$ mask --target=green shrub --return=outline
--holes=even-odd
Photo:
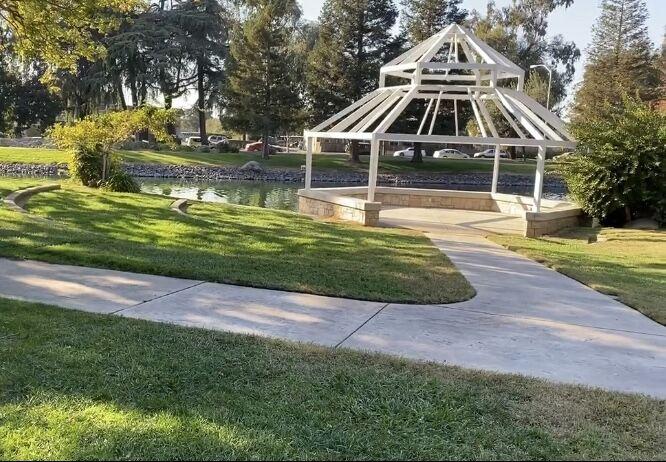
[[[586,213],[607,223],[620,217],[620,221],[642,216],[652,216],[659,220],[664,220],[664,199],[666,195],[666,115],[640,102],[627,98],[620,109],[610,110],[602,117],[592,120],[578,120],[573,128],[579,144],[575,155],[561,169],[572,197],[580,204]]]
[[[220,153],[238,153],[239,151],[238,147],[227,144],[225,144],[221,143],[217,145],[217,151]]]
[[[101,147],[93,148],[82,146],[72,149],[71,159],[69,163],[69,170],[72,177],[78,179],[84,185],[90,187],[99,187],[102,183],[104,159],[104,153]],[[111,169],[107,166],[107,172]]]
[[[104,189],[115,192],[137,193],[140,192],[140,186],[132,176],[119,168],[116,168],[108,179],[103,185]]]
[[[176,115],[174,111],[149,107],[143,107],[138,109],[94,115],[69,125],[57,125],[50,131],[50,136],[59,148],[71,150],[72,154],[70,169],[71,176],[88,187],[104,187],[113,191],[134,192],[138,191],[138,185],[122,171],[122,167],[114,160],[111,154],[114,147],[118,147],[122,143],[138,145],[128,140],[138,132],[149,132],[160,142],[174,144],[167,127],[175,122]],[[145,148],[145,144],[141,142],[138,146]]]

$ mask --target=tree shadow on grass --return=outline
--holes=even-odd
[[[337,351],[234,335],[173,327],[138,321],[72,312],[30,304],[0,300],[0,334],[14,336],[11,344],[3,350],[3,373],[0,390],[0,453],[6,457],[66,459],[240,459],[421,459],[506,457],[532,459],[654,454],[659,432],[650,426],[628,445],[624,441],[634,433],[612,424],[615,408],[625,419],[638,418],[652,422],[659,412],[652,401],[636,397],[615,396],[568,387],[553,388],[533,380],[489,375],[345,351]],[[556,423],[569,413],[585,415],[585,425],[559,427],[548,422],[549,412],[535,411],[533,402],[558,402]]]

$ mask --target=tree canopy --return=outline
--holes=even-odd
[[[584,79],[576,95],[574,110],[574,116],[587,118],[599,116],[610,105],[621,104],[625,94],[637,96],[644,101],[656,99],[659,79],[656,56],[653,51],[653,45],[649,37],[646,24],[648,16],[644,0],[603,0],[601,6],[601,14],[593,28],[592,42],[588,50],[589,57],[585,68]]]
[[[300,17],[300,9],[296,0],[254,0],[249,8],[248,15],[244,22],[236,27],[232,35],[230,45],[230,59],[228,65],[228,83],[224,100],[224,124],[239,131],[260,133],[264,141],[263,153],[266,158],[269,154],[268,141],[269,136],[279,131],[288,131],[301,116],[301,103],[297,89],[298,62],[291,42]]]
[[[96,38],[118,28],[121,24],[123,15],[145,8],[146,4],[145,0],[62,0],[54,1],[32,0],[0,0],[0,17],[17,37],[19,52],[25,56],[35,56],[60,67],[74,68],[79,58],[94,59],[104,54],[104,48]]]

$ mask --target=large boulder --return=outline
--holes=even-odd
[[[263,172],[263,168],[258,162],[254,161],[250,161],[240,167],[241,172],[242,171],[259,172]]]

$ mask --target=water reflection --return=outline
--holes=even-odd
[[[209,202],[224,203],[285,210],[297,210],[297,191],[301,186],[297,184],[229,181],[213,182],[202,182],[178,180],[152,180],[142,182],[141,187],[142,191],[151,194],[158,194],[176,198],[188,199]]]
[[[303,186],[299,183],[257,182],[227,181],[210,182],[176,179],[151,179],[142,181],[141,188],[143,192],[171,197],[209,202],[225,203],[283,210],[297,210],[298,206],[297,195],[297,190]],[[409,185],[409,187],[440,189],[450,189],[476,191],[486,191],[490,188],[486,185]],[[531,196],[532,192],[531,187],[523,186],[500,186],[500,192],[505,193]],[[563,199],[565,194],[555,191],[545,191],[544,197],[550,199]],[[362,186],[358,184],[345,184],[313,184],[314,187]]]

